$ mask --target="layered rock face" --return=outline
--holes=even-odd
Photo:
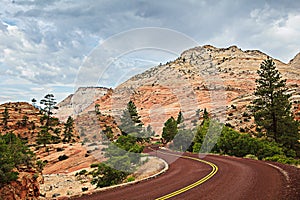
[[[39,127],[41,126],[40,119],[43,116],[39,110],[35,107],[28,103],[24,102],[17,102],[13,103],[9,103],[1,104],[0,107],[0,113],[1,119],[3,119],[3,113],[6,107],[9,115],[9,117],[7,121],[7,128],[4,128],[4,125],[2,120],[0,122],[0,133],[6,133],[12,131],[17,135],[21,137],[21,138],[25,138],[28,139],[28,143],[30,144],[35,143],[36,138],[39,131],[40,131]]]
[[[66,121],[69,116],[70,116],[74,117],[78,115],[94,102],[96,100],[107,93],[109,90],[108,88],[100,87],[79,87],[75,93],[70,95],[56,106],[60,108],[54,112],[55,116],[59,118],[62,121]]]
[[[112,92],[96,100],[94,104],[99,104],[101,112],[118,118],[129,100],[134,101],[142,118],[142,121],[146,124],[151,124],[158,134],[160,134],[164,123],[170,116],[176,117],[179,111],[182,110],[187,126],[192,121],[198,120],[195,114],[197,109],[202,109],[207,108],[210,113],[219,120],[229,124],[233,127],[242,131],[249,132],[254,130],[253,120],[249,115],[249,111],[247,107],[254,98],[255,82],[260,64],[269,56],[257,50],[250,50],[244,51],[235,46],[227,48],[217,48],[208,45],[206,46],[193,48],[182,53],[180,57],[173,61],[150,69],[141,74],[137,75],[120,85]],[[287,79],[288,92],[293,95],[291,99],[296,118],[299,119],[300,86],[299,53],[290,63],[286,64],[278,60],[274,59],[277,67],[281,73],[284,79]],[[92,110],[94,106],[90,106],[85,111]]]
[[[0,105],[0,133],[4,134],[12,131],[15,134],[22,138],[27,139],[28,144],[35,144],[38,134],[41,130],[42,122],[41,124],[41,119],[43,116],[42,112],[37,108],[30,104],[25,102],[14,102],[12,103],[6,103]],[[61,130],[60,135],[62,138],[62,133],[64,129],[64,124],[59,122],[56,118],[56,125],[51,128]],[[3,122],[3,114],[6,107],[10,118],[7,119],[7,126],[6,128]],[[77,134],[76,130],[74,130],[74,140],[78,142]],[[54,135],[53,131],[50,131],[51,134]]]
[[[43,178],[38,172],[34,170],[30,170],[26,169],[25,171],[19,171],[19,177],[17,181],[14,181],[8,184],[1,188],[0,189],[0,199],[4,198],[6,200],[35,200],[39,199],[40,193],[39,189],[40,183],[44,182],[43,181]]]
[[[253,94],[256,86],[255,80],[258,78],[257,71],[264,60],[269,56],[257,50],[248,50],[244,51],[237,47],[233,46],[226,48],[218,48],[208,45],[200,47],[196,47],[183,52],[180,57],[173,61],[152,68],[131,78],[114,89],[98,88],[79,88],[77,92],[67,98],[59,104],[60,108],[56,115],[61,119],[66,119],[67,116],[80,114],[87,115],[96,109],[94,105],[99,104],[99,108],[102,114],[113,117],[117,122],[127,104],[130,100],[134,101],[145,125],[150,124],[159,136],[165,121],[171,116],[176,117],[180,110],[182,111],[187,127],[199,120],[199,116],[195,115],[198,109],[203,110],[205,107],[213,117],[243,132],[250,132],[255,130],[254,121],[248,108],[247,107],[255,97]],[[287,80],[288,92],[292,94],[291,101],[293,105],[292,108],[296,119],[300,120],[300,53],[287,64],[275,59],[273,59],[283,78]],[[98,123],[96,123],[98,128],[97,131],[102,130]],[[88,128],[84,124],[82,128]]]

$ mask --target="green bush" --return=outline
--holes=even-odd
[[[271,157],[267,157],[263,159],[266,161],[270,161],[277,162],[285,164],[289,164],[298,165],[300,164],[300,160],[288,157],[287,157],[284,155],[278,155],[278,154]]]
[[[68,159],[69,157],[64,154],[64,155],[59,156],[58,159],[60,161]]]
[[[135,180],[136,179],[132,176],[130,176],[127,178],[127,182],[131,182]]]
[[[0,132],[0,187],[3,185],[15,180],[17,180],[18,176],[18,172],[12,171],[16,168],[20,168],[18,167],[26,165],[29,168],[33,167],[35,163],[34,160],[34,154],[30,150],[23,142],[21,139],[11,132],[4,135],[3,136]]]
[[[199,152],[203,144],[204,138],[208,141],[212,142],[216,142],[216,144],[212,150],[212,152],[229,155],[233,156],[244,157],[250,154],[256,157],[261,160],[267,157],[271,157],[275,155],[286,155],[291,157],[295,156],[295,151],[284,151],[278,144],[274,142],[270,142],[264,139],[254,138],[247,134],[242,134],[238,132],[227,126],[216,126],[217,122],[209,120],[204,120],[201,126],[197,127],[193,147],[193,152]],[[221,131],[217,129],[221,127],[222,129],[221,133],[219,137],[214,135],[210,133],[209,138],[206,137],[208,132],[214,132],[216,133]]]
[[[64,148],[59,147],[55,150],[58,152],[64,151]]]
[[[90,165],[91,168],[95,168],[98,167],[99,163],[94,163]]]
[[[199,153],[201,148],[201,143],[197,142],[195,144],[194,142],[193,149],[194,154],[195,153]]]
[[[100,163],[97,170],[94,171],[92,175],[93,175],[93,181],[92,179],[91,183],[97,186],[98,187],[104,187],[113,185],[121,183],[128,175],[128,173],[121,171],[115,169],[104,164],[105,163]]]
[[[85,170],[81,170],[79,173],[79,175],[83,175],[87,173],[87,170],[83,169]]]

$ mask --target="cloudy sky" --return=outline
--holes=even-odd
[[[93,52],[100,48],[108,40],[116,35],[135,29],[142,29],[146,27],[155,27],[174,31],[192,39],[200,45],[210,44],[217,47],[225,47],[236,45],[244,50],[249,49],[258,49],[287,63],[292,58],[300,51],[300,1],[293,0],[271,1],[257,0],[249,1],[226,0],[222,1],[206,0],[165,0],[153,1],[97,0],[0,0],[0,103],[11,101],[30,101],[33,97],[40,100],[46,93],[53,93],[58,101],[74,91],[78,85],[78,77],[82,72],[82,68],[89,69],[90,56],[96,56]],[[116,82],[121,82],[133,74],[157,64],[165,62],[176,57],[176,53],[141,49],[140,51],[133,51],[114,60],[109,66],[110,74],[98,75],[98,82],[90,82],[87,84],[111,87],[116,86]],[[99,72],[106,67],[98,63]],[[130,44],[124,40],[123,46]],[[136,41],[142,40],[140,34]]]

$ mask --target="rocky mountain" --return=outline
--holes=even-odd
[[[237,47],[233,46],[226,48],[218,48],[208,45],[200,47],[196,47],[183,52],[180,57],[173,61],[152,68],[144,72],[133,77],[120,85],[111,92],[101,97],[88,107],[84,112],[90,111],[94,109],[95,104],[99,104],[102,113],[118,118],[129,100],[134,101],[142,118],[142,121],[146,124],[151,124],[157,133],[160,134],[164,123],[170,116],[176,117],[180,109],[183,113],[186,124],[197,121],[196,110],[207,108],[211,115],[239,130],[243,132],[250,132],[254,130],[253,120],[250,116],[247,107],[254,97],[253,93],[255,89],[255,81],[260,64],[269,56],[257,50],[248,50],[244,51]],[[299,54],[287,64],[275,59],[276,66],[282,74],[283,78],[287,79],[287,85],[292,96],[293,109],[295,113],[296,118],[299,119],[300,85]]]
[[[96,100],[107,93],[109,90],[108,88],[100,87],[79,87],[75,93],[70,95],[56,106],[60,108],[54,112],[55,116],[59,118],[62,121],[66,121],[66,119],[70,116],[74,117],[78,115],[94,102]]]

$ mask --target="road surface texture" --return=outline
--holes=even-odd
[[[221,200],[229,199],[233,200],[238,199],[272,200],[281,199],[300,199],[300,191],[299,183],[300,169],[290,166],[264,162],[247,159],[214,155],[207,155],[202,159],[217,165],[217,172],[204,182],[189,190],[172,197],[169,199],[185,199],[189,200],[210,199],[214,200],[223,199]],[[76,198],[78,200],[99,200],[103,199],[108,200],[131,200],[136,199],[140,200],[157,199],[190,185],[202,179],[212,172],[212,166],[192,159],[182,158],[169,154],[170,152],[160,150],[156,152],[149,152],[150,154],[159,156],[170,164],[169,169],[166,173],[158,177],[132,185],[112,189]],[[198,155],[186,153],[183,155],[199,159]]]

